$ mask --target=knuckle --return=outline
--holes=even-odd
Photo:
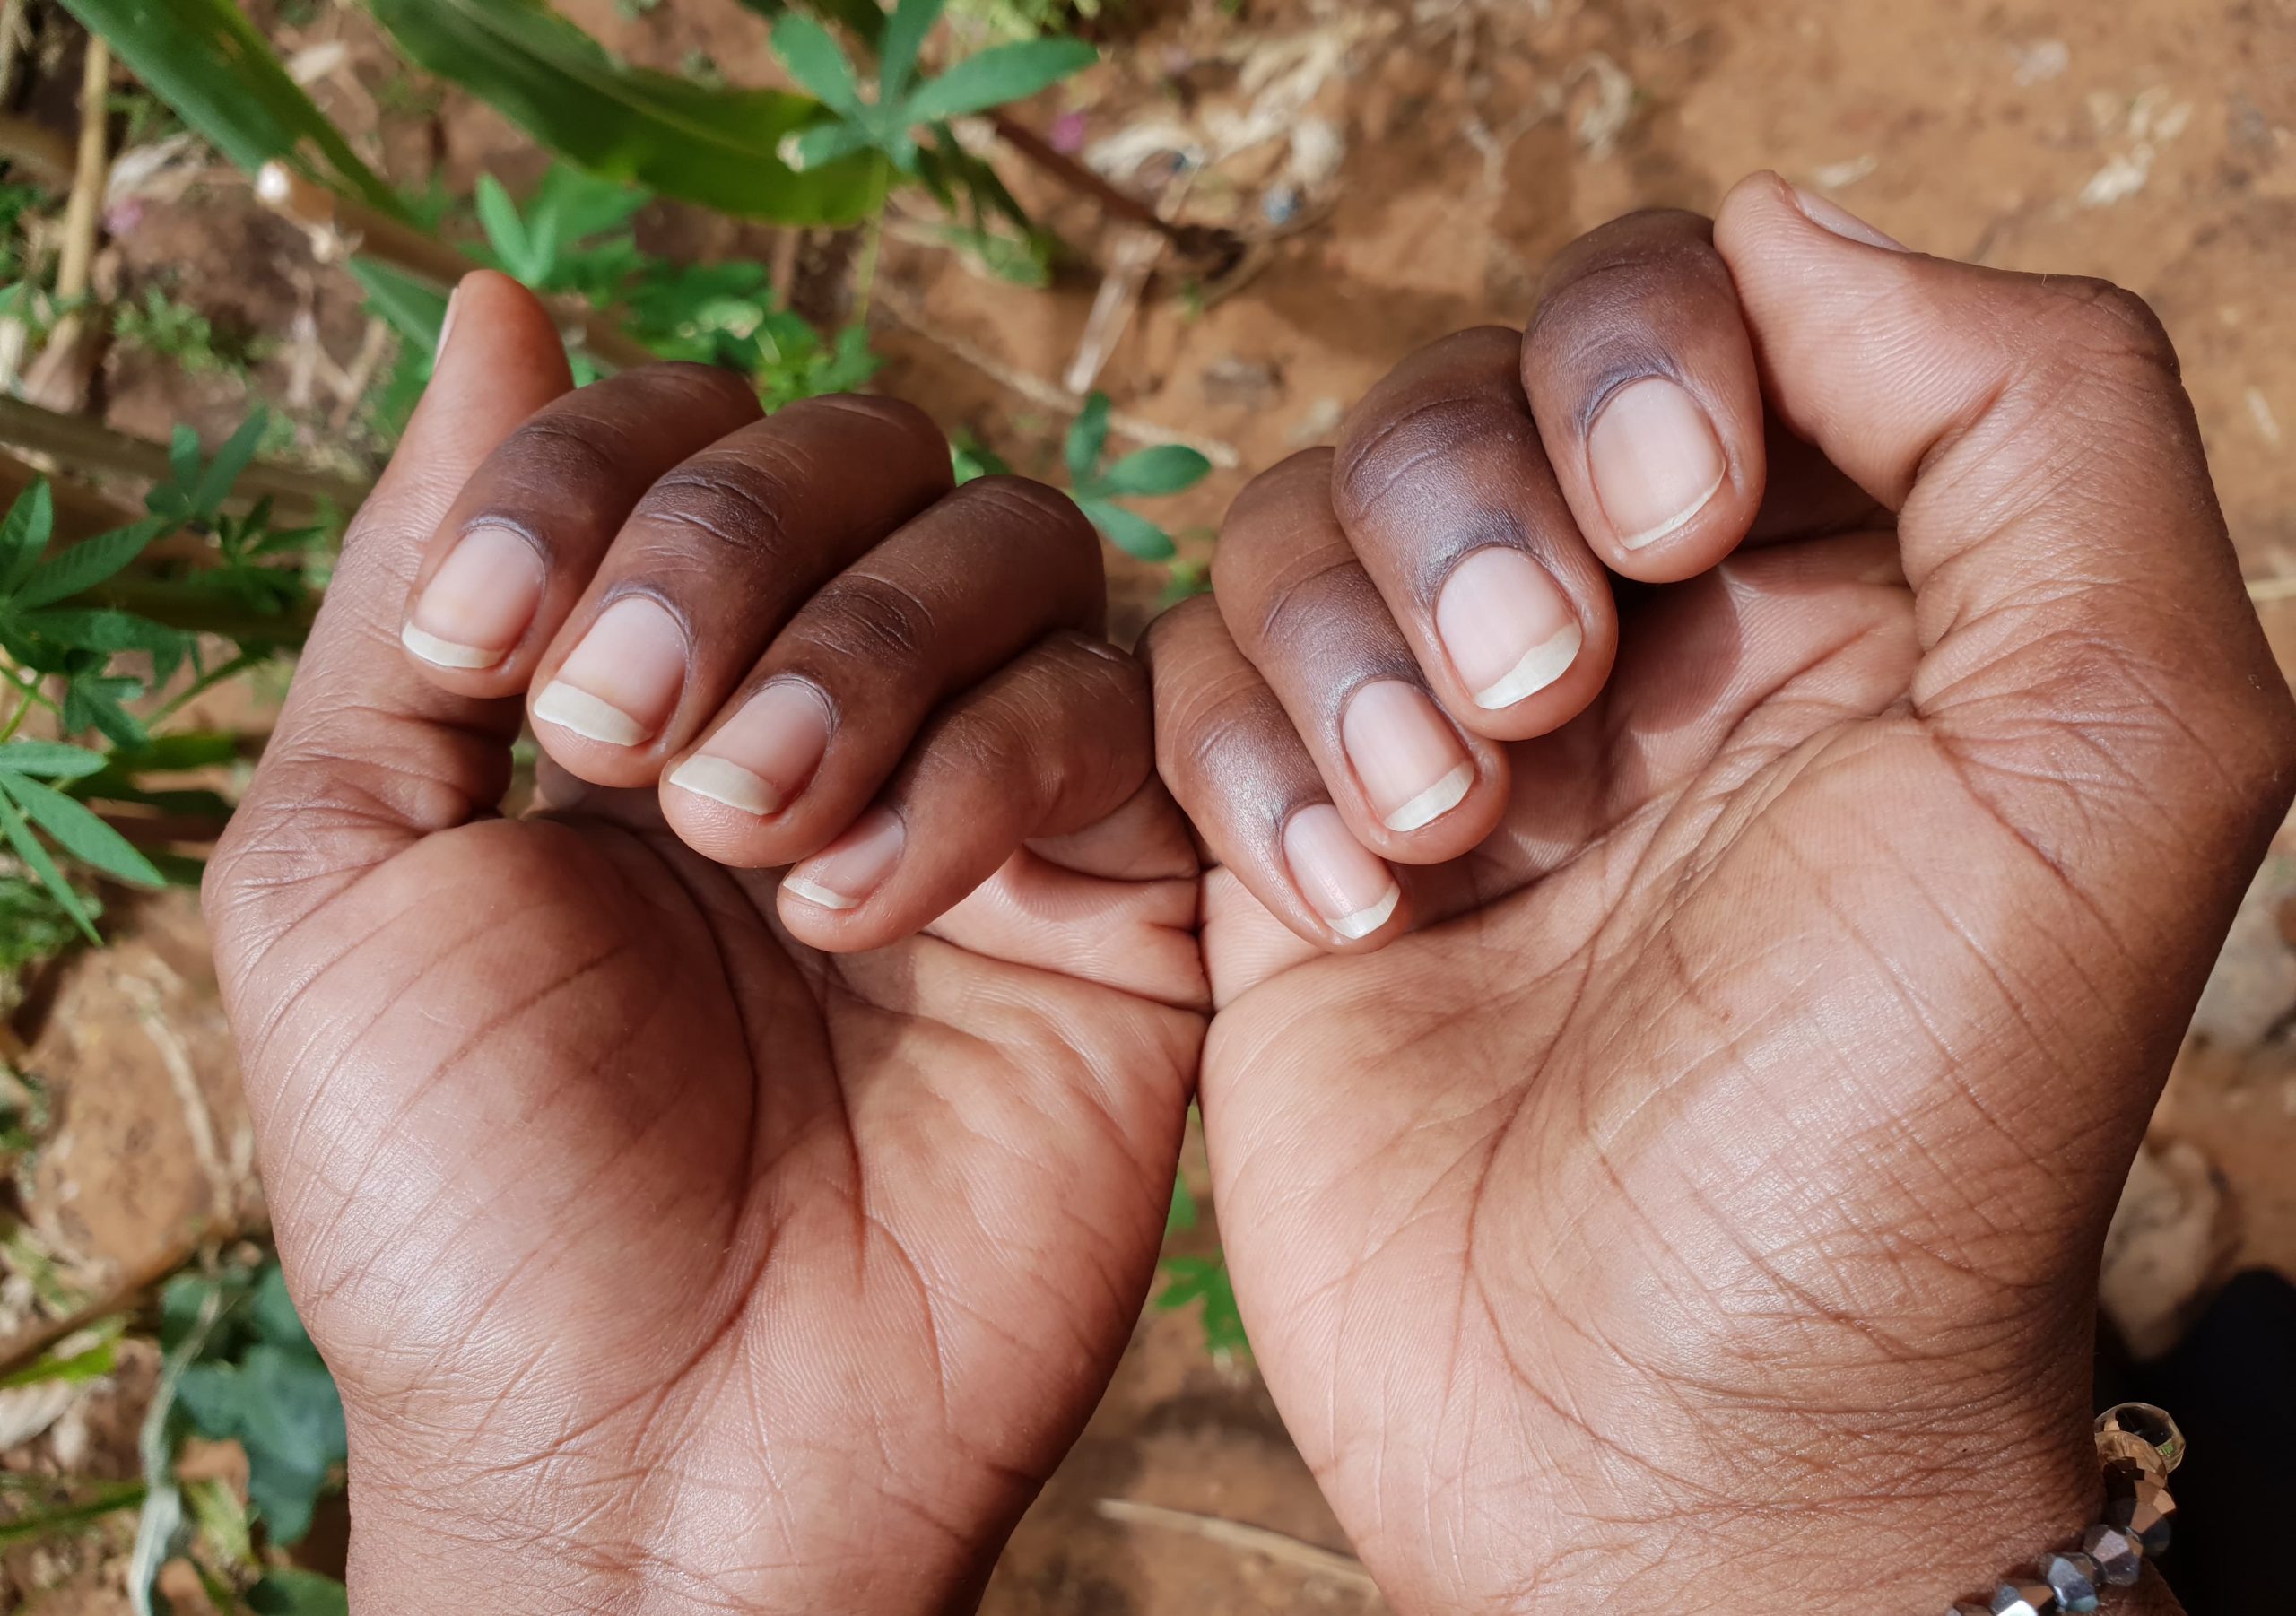
[[[778,419],[805,419],[826,416],[843,422],[887,429],[916,445],[928,448],[946,459],[948,447],[944,436],[923,410],[900,399],[880,395],[848,393],[822,395],[793,403],[781,412]]]
[[[996,521],[1001,533],[1029,542],[1031,551],[1048,549],[1055,560],[1084,565],[1096,582],[1101,575],[1101,552],[1097,533],[1074,502],[1063,493],[1034,480],[1010,474],[996,474],[968,482],[952,497],[976,516]]]
[[[1526,412],[1485,392],[1455,392],[1421,398],[1399,408],[1342,446],[1332,480],[1332,498],[1339,520],[1352,532],[1398,500],[1407,505],[1425,491],[1427,477],[1439,477],[1483,450],[1511,456],[1538,452],[1535,430]]]
[[[2166,327],[2144,297],[2109,282],[2087,277],[2050,277],[2046,285],[2050,300],[2041,339],[2067,362],[2083,369],[2130,361],[2173,385],[2179,379],[2179,362]]]
[[[778,447],[764,441],[741,451],[713,454],[691,459],[662,476],[640,500],[631,523],[667,529],[680,536],[706,542],[710,548],[739,558],[769,560],[787,554],[793,536],[782,513],[788,508],[792,475],[770,463],[778,456]]]
[[[907,669],[925,660],[941,629],[931,605],[918,593],[892,580],[850,573],[834,581],[817,595],[807,611],[806,636],[834,648],[841,656]]]

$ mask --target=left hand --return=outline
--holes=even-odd
[[[918,412],[883,399],[815,400],[765,421],[738,378],[688,366],[634,371],[573,393],[550,319],[514,282],[482,273],[463,283],[436,377],[387,474],[357,521],[276,732],[204,893],[290,1286],[341,1387],[351,1429],[353,1607],[369,1610],[904,1612],[961,1607],[1097,1400],[1138,1316],[1160,1240],[1201,1028],[1193,851],[1152,773],[1144,675],[1103,643],[1099,543],[1072,505],[1011,478],[951,491],[948,447]],[[496,815],[530,701],[550,805],[515,820]],[[697,755],[730,764],[671,778]]]

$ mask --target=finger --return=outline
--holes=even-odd
[[[1376,386],[1349,415],[1334,465],[1331,500],[1355,554],[1411,647],[1430,684],[1461,725],[1487,737],[1518,739],[1552,730],[1581,710],[1600,688],[1616,647],[1616,618],[1605,570],[1580,536],[1547,464],[1522,390],[1519,335],[1499,327],[1459,332],[1414,353]]]
[[[1922,651],[1911,699],[1983,805],[2043,864],[2049,888],[2080,895],[2080,925],[2103,924],[2141,960],[2203,964],[2287,798],[2296,719],[2247,599],[2210,484],[2194,418],[2162,329],[2136,298],[2092,281],[2012,274],[1914,255],[1827,204],[1764,174],[1735,188],[1716,219],[1716,241],[1737,284],[1774,409],[1876,500],[1893,509]]]
[[[664,775],[663,814],[689,845],[723,864],[755,867],[788,864],[816,850],[843,830],[879,792],[934,709],[1058,628],[1100,635],[1106,597],[1098,536],[1071,500],[1021,478],[980,478],[944,499],[831,579],[793,617],[708,731]]]
[[[1694,576],[1716,565],[1745,536],[1761,503],[1765,482],[1764,416],[1752,349],[1729,272],[1713,245],[1710,222],[1686,211],[1666,210],[1628,214],[1567,247],[1550,265],[1521,352],[1522,378],[1545,449],[1581,534],[1611,569],[1643,581],[1671,582]]]
[[[832,952],[882,947],[933,922],[998,871],[1028,841],[1074,833],[1115,812],[1133,797],[1152,773],[1152,737],[1146,676],[1135,659],[1091,636],[1061,631],[952,702],[918,736],[909,756],[879,800],[824,850],[791,868],[783,880],[778,912],[794,936]]]
[[[1401,890],[1393,871],[1350,832],[1283,705],[1236,646],[1214,602],[1202,596],[1181,604],[1152,622],[1142,645],[1154,691],[1158,770],[1218,864],[1239,881],[1269,912],[1319,949],[1375,949],[1402,934]]]
[[[1430,695],[1421,665],[1332,508],[1333,456],[1312,450],[1287,460],[1250,483],[1231,508],[1213,561],[1214,598],[1235,644],[1281,701],[1355,839],[1386,857],[1428,864],[1460,856],[1488,834],[1504,811],[1508,778],[1506,757],[1493,743],[1461,730]],[[1385,549],[1375,542],[1360,553],[1378,556]]]
[[[517,430],[478,467],[431,539],[408,603],[400,637],[420,668],[443,686],[479,697],[523,694],[542,652],[582,594],[615,534],[652,482],[687,458],[761,414],[747,382],[731,373],[700,365],[665,364],[628,371],[557,398]]]
[[[540,743],[570,772],[600,786],[648,786],[721,706],[781,627],[821,585],[951,489],[947,445],[922,413],[891,399],[839,396],[805,400],[719,440],[663,476],[639,501],[575,607],[536,665],[529,707]]]
[[[261,766],[212,864],[205,892],[211,920],[227,955],[243,940],[239,921],[259,918],[267,934],[308,912],[345,881],[420,836],[460,823],[494,806],[507,785],[518,705],[443,690],[413,667],[397,640],[401,613],[422,547],[472,473],[521,422],[572,386],[555,325],[529,292],[507,277],[483,271],[465,278],[455,294],[432,378],[390,465],[346,534],[343,552]]]

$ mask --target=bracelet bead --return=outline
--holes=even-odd
[[[2181,1432],[2166,1412],[2144,1403],[2123,1403],[2097,1417],[2094,1439],[2107,1496],[2103,1519],[2084,1530],[2080,1549],[2052,1551],[2038,1564],[2038,1578],[1999,1583],[1988,1603],[1964,1601],[1952,1605],[1946,1616],[2090,1616],[2100,1610],[2104,1586],[2128,1586],[2140,1581],[2144,1559],[2161,1554],[2169,1545],[2176,1504],[2166,1488],[2167,1476],[2182,1462],[2187,1447]]]
[[[2141,1577],[2144,1551],[2141,1544],[2119,1528],[2104,1523],[2089,1526],[2083,1537],[2082,1549],[2096,1561],[2106,1582],[2116,1586],[2134,1586]]]
[[[2055,1593],[2058,1609],[2071,1616],[2087,1616],[2100,1605],[2101,1572],[2098,1562],[2084,1551],[2070,1551],[2050,1554],[2040,1564],[2041,1577]]]

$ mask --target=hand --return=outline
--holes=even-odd
[[[926,1611],[963,1603],[1097,1399],[1137,1316],[1161,1236],[1201,1025],[1193,851],[1152,775],[1144,675],[1102,643],[1098,542],[1069,504],[1015,478],[951,488],[947,447],[919,413],[881,399],[816,400],[765,420],[738,379],[690,366],[631,372],[574,393],[548,317],[515,283],[482,274],[463,283],[437,375],[396,459],[356,524],[277,733],[207,881],[206,899],[290,1283],[342,1387],[352,1434],[353,1605],[374,1609],[563,1610]],[[544,750],[544,812],[500,819],[524,696]]]
[[[2077,1537],[2100,1497],[2088,1430],[2092,1300],[2100,1240],[2124,1172],[2233,905],[2289,798],[2296,719],[2243,594],[2169,346],[2141,302],[2093,282],[2013,275],[1919,256],[1764,176],[1735,189],[1713,222],[1675,213],[1622,219],[1562,255],[1529,332],[1469,331],[1414,355],[1359,405],[1335,454],[1302,455],[1256,482],[1231,513],[1208,600],[1168,615],[1150,635],[1162,770],[1222,866],[1207,878],[1205,954],[1217,1003],[1200,1082],[1219,1212],[1247,1325],[1277,1403],[1354,1542],[1401,1612],[1940,1609]]]

